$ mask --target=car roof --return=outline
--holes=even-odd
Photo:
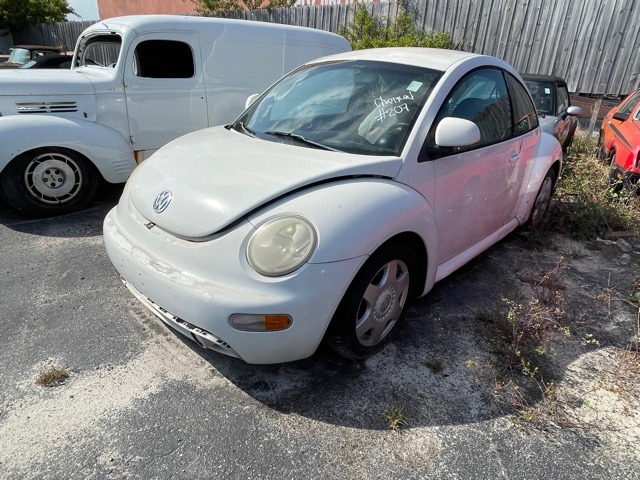
[[[526,73],[521,75],[524,81],[528,80],[554,82],[566,84],[566,81],[561,77],[552,75],[536,74],[530,74]]]
[[[445,71],[455,64],[463,60],[482,57],[481,55],[455,50],[417,47],[391,47],[387,48],[368,49],[342,53],[318,59],[318,61],[349,60],[361,60],[384,61],[415,66],[428,68],[441,71]]]

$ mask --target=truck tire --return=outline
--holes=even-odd
[[[21,214],[32,217],[43,217],[59,215],[74,212],[85,208],[94,198],[97,189],[98,175],[94,166],[83,156],[71,150],[55,147],[47,147],[32,150],[19,155],[8,164],[0,175],[0,192],[7,203]]]

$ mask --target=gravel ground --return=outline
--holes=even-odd
[[[88,211],[53,219],[23,220],[0,203],[0,254],[1,258],[0,335],[0,478],[188,478],[475,479],[499,478],[640,479],[640,369],[632,348],[638,340],[638,307],[627,301],[631,282],[640,276],[637,252],[625,266],[618,246],[596,242],[580,244],[555,236],[541,246],[522,233],[513,235],[437,285],[428,296],[415,302],[392,343],[380,354],[362,363],[348,363],[321,352],[309,359],[284,365],[254,366],[203,349],[174,333],[137,303],[110,266],[101,239],[101,221],[120,193],[112,188]],[[498,327],[512,305],[525,306],[542,294],[523,279],[539,279],[552,271],[560,312],[545,335],[546,349],[536,359],[538,381],[508,368],[503,330]],[[35,384],[38,373],[50,366],[66,368],[71,376],[61,385],[48,388]],[[387,416],[393,407],[403,411],[399,431],[391,430]]]

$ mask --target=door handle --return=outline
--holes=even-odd
[[[520,156],[518,153],[513,153],[509,158],[509,162],[512,163],[513,163],[519,160]]]

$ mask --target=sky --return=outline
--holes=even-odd
[[[67,19],[72,21],[85,20],[99,20],[99,17],[97,5],[97,0],[68,0],[68,4],[77,12],[78,16],[74,15],[68,15]]]

